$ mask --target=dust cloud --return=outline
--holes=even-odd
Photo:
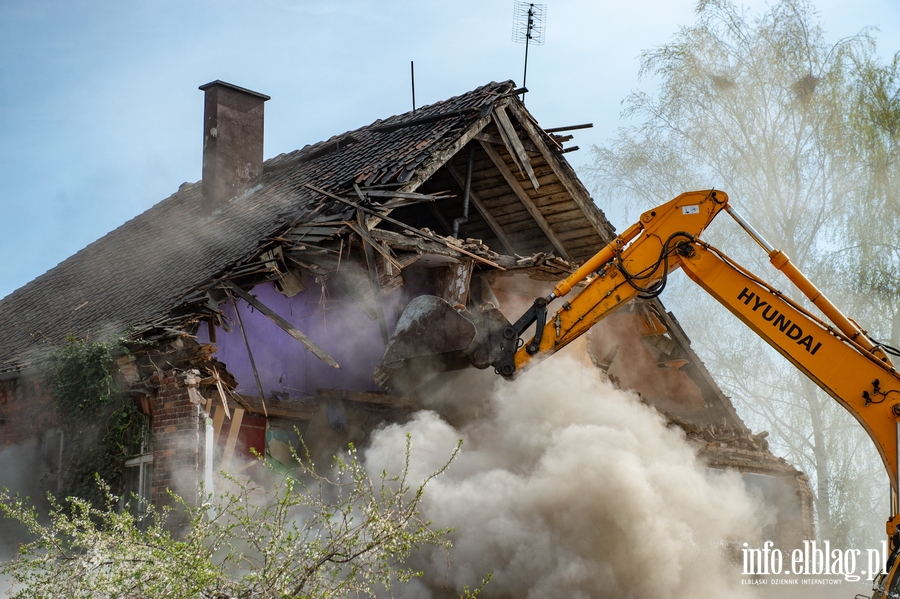
[[[47,470],[41,459],[38,443],[35,439],[19,444],[0,448],[0,487],[5,487],[12,493],[31,498],[38,509],[44,511],[47,506],[43,474]],[[31,540],[23,524],[0,517],[0,562],[9,560],[17,555],[19,544]],[[0,596],[6,596],[10,589],[9,582],[0,576]]]
[[[511,382],[482,378],[491,398],[480,416],[454,428],[435,411],[420,411],[407,423],[379,429],[364,457],[372,473],[401,469],[406,432],[412,434],[411,480],[420,480],[444,463],[459,438],[465,439],[462,451],[447,471],[430,483],[422,504],[424,516],[438,527],[454,527],[450,555],[437,548],[412,564],[428,574],[399,592],[401,596],[433,597],[458,596],[464,586],[476,587],[487,574],[494,573],[484,597],[507,596],[525,598],[636,597],[685,598],[730,596],[740,598],[757,596],[749,587],[741,587],[740,565],[731,561],[727,540],[753,541],[768,516],[746,493],[738,474],[710,476],[699,462],[678,429],[668,428],[660,415],[634,395],[613,389],[600,380],[598,371],[559,355]],[[461,404],[466,405],[479,390],[471,383],[455,388]]]

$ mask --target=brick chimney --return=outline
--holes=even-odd
[[[254,186],[260,181],[263,169],[263,149],[264,103],[271,97],[224,82],[217,80],[199,87],[205,94],[203,157],[202,180],[202,206],[204,215],[209,215],[228,201]]]

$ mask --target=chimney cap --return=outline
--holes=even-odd
[[[200,90],[204,91],[215,86],[221,86],[229,88],[259,97],[265,101],[270,100],[270,96],[257,92],[235,85],[220,80],[216,80],[209,83],[199,86]]]

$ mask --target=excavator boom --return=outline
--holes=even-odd
[[[641,215],[640,219],[557,285],[548,296],[536,298],[530,309],[512,324],[494,307],[488,306],[474,313],[430,296],[418,297],[407,310],[416,318],[402,316],[375,377],[381,382],[388,380],[393,370],[426,354],[430,359],[445,353],[483,368],[491,366],[504,378],[511,378],[573,342],[613,311],[634,299],[655,297],[664,289],[668,274],[679,268],[852,414],[871,437],[885,465],[892,492],[892,509],[886,526],[892,549],[887,572],[876,581],[875,598],[900,596],[900,542],[898,434],[900,419],[900,377],[883,349],[852,321],[841,313],[797,268],[784,253],[770,246],[729,204],[726,193],[710,190],[686,193]],[[821,319],[699,238],[714,218],[725,209],[767,253],[773,266],[784,274],[808,300],[826,316]],[[453,332],[442,337],[435,333],[434,326]],[[533,325],[535,334],[527,341],[522,338]],[[566,298],[576,287],[581,287],[574,296]]]

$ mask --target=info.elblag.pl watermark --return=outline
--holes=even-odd
[[[779,550],[772,541],[767,541],[759,548],[751,548],[747,542],[742,544],[743,573],[742,584],[758,585],[779,584],[815,585],[820,584],[839,584],[843,581],[856,582],[863,579],[871,581],[886,569],[888,554],[887,542],[883,540],[880,548],[863,550],[859,549],[841,549],[831,547],[830,541],[817,542],[808,540],[803,542],[803,547],[787,551]]]

